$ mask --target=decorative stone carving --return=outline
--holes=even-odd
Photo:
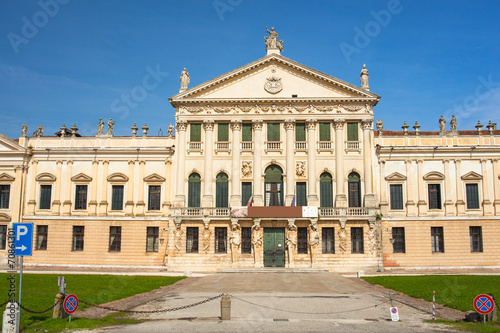
[[[316,126],[316,124],[317,120],[315,119],[308,118],[307,120],[306,118],[306,126],[308,130],[315,130]]]
[[[253,129],[254,131],[257,130],[262,130],[263,122],[263,120],[259,119],[254,119],[252,122]]]
[[[178,253],[179,251],[180,253],[182,246],[182,239],[183,231],[182,231],[180,223],[176,223],[176,226],[174,232],[174,245]]]
[[[146,123],[141,127],[143,131],[143,137],[147,136],[147,132],[149,129],[149,128]]]
[[[445,133],[446,131],[446,121],[443,116],[442,114],[441,117],[439,119],[439,125],[440,131],[441,133]]]
[[[419,128],[422,127],[417,123],[419,122],[415,121],[415,125],[413,127],[415,131],[415,135],[417,135],[417,136],[421,134],[418,132],[420,132]]]
[[[38,131],[33,132],[32,136],[36,137],[40,137],[43,136],[43,126],[41,125],[40,124],[37,130]]]
[[[489,122],[487,126],[486,126],[488,129],[490,135],[492,135],[495,133],[493,132],[496,128],[496,123],[492,123],[490,119]]]
[[[237,114],[241,112],[242,112],[242,110],[239,105],[234,105],[231,109],[232,113]]]
[[[405,135],[408,135],[408,130],[409,126],[406,122],[405,120],[404,123],[402,127],[403,131],[404,136]]]
[[[190,79],[189,74],[186,68],[185,67],[181,73],[180,79],[181,85],[180,89],[182,90],[186,90],[188,87],[189,82],[190,84]]]
[[[168,128],[168,136],[172,137],[174,134],[174,127],[171,123]]]
[[[136,137],[138,129],[138,126],[137,128],[136,123],[134,123],[134,124],[131,128],[132,132],[132,136],[135,137]]]
[[[373,120],[371,119],[366,119],[361,121],[361,126],[363,130],[370,130],[372,128]]]
[[[252,161],[242,161],[242,176],[243,178],[247,178],[252,177]]]
[[[284,123],[284,126],[285,130],[294,130],[295,122],[295,120],[293,119],[286,119]]]
[[[258,104],[257,104],[250,109],[250,110],[253,114],[254,113],[258,114],[262,112],[262,109],[260,105]]]
[[[26,124],[23,124],[22,127],[22,136],[26,136],[28,131],[28,128]]]
[[[241,120],[232,120],[231,123],[231,129],[234,131],[240,131],[241,129],[242,124]]]
[[[343,129],[345,123],[345,119],[335,119],[334,121],[334,125],[336,130],[340,130]]]
[[[109,135],[113,135],[113,130],[115,122],[110,118],[107,125],[107,134]]]
[[[451,131],[455,133],[457,130],[457,121],[455,115],[452,115],[452,117],[450,121],[450,127]]]
[[[297,228],[293,222],[289,222],[288,226],[286,230],[286,244],[288,251],[288,256],[290,265],[293,265],[293,261],[295,253],[296,253],[297,241]]]
[[[365,64],[363,64],[363,68],[360,74],[361,87],[367,89],[369,89],[369,74]]]
[[[299,177],[305,177],[306,175],[306,162],[304,161],[297,161],[296,164],[296,176]]]
[[[475,125],[476,130],[477,128],[478,134],[483,134],[481,133],[483,125],[479,122],[481,121],[479,119],[478,122],[476,126]]]
[[[102,119],[101,117],[98,124],[97,135],[102,135],[104,130],[104,123]]]
[[[339,246],[342,252],[345,253],[347,252],[347,232],[344,225],[344,227],[341,227],[338,232],[339,242]]]
[[[376,127],[379,135],[381,135],[383,131],[383,120],[380,119],[376,121]]]
[[[264,36],[265,40],[266,50],[271,49],[279,49],[281,52],[283,48],[283,45],[282,47],[283,41],[278,41],[279,34],[274,30],[273,26],[270,32],[266,26],[266,30],[269,34],[269,36]]]
[[[279,92],[283,90],[283,85],[281,81],[281,78],[279,78],[273,75],[273,76],[267,78],[265,83],[264,85],[264,89],[268,92],[272,94],[280,93]]]
[[[206,253],[208,253],[211,241],[210,243],[210,241],[211,233],[208,227],[208,225],[205,225],[205,227],[202,233],[202,243],[203,251]]]
[[[212,120],[205,120],[203,123],[204,130],[207,131],[212,131],[214,126],[214,121]]]
[[[377,249],[376,239],[377,239],[376,235],[376,231],[374,227],[374,223],[371,223],[370,222],[368,231],[366,233],[368,240],[368,249],[371,255],[373,255],[376,253]]]
[[[185,131],[187,128],[187,121],[183,120],[179,120],[176,122],[177,126],[177,130],[180,131]]]
[[[258,221],[255,221],[253,226],[252,227],[252,242],[254,255],[254,259],[256,264],[261,263],[261,258],[260,260],[261,253],[261,249],[263,242],[263,231]]]
[[[306,109],[307,113],[315,113],[317,112],[317,108],[312,104],[309,104]]]

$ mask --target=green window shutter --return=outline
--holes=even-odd
[[[40,209],[50,209],[51,205],[51,191],[52,185],[41,185],[40,192]]]
[[[268,141],[280,141],[280,124],[278,123],[268,123],[267,130],[268,128]]]
[[[347,141],[359,141],[358,136],[358,123],[347,123]]]
[[[194,123],[190,125],[190,141],[193,142],[201,142],[201,124],[197,123]]]
[[[323,207],[333,207],[333,194],[332,179],[331,175],[327,173],[323,173],[320,177],[320,206]]]
[[[112,186],[112,210],[122,210],[123,208],[123,196],[124,186],[122,185],[116,185]]]
[[[252,124],[248,123],[243,123],[242,126],[242,141],[247,142],[251,142],[252,140]]]
[[[223,173],[221,173],[217,175],[216,182],[216,207],[228,207],[228,178],[227,174]]]
[[[252,194],[252,183],[250,182],[242,182],[242,206],[246,206]]]
[[[331,141],[330,130],[331,128],[330,123],[326,123],[322,122],[323,123],[319,123],[320,139],[320,141]]]
[[[200,207],[200,202],[201,180],[199,175],[197,174],[193,174],[189,176],[188,189],[188,207]]]
[[[229,127],[227,123],[222,123],[218,124],[218,141],[229,141]]]
[[[295,141],[300,142],[306,141],[306,134],[305,123],[297,123],[295,128],[296,134],[296,136]]]
[[[308,183],[304,182],[297,182],[296,185],[296,206],[307,206],[307,202],[306,185]]]

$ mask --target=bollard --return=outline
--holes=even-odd
[[[63,306],[63,302],[65,298],[65,294],[58,293],[60,294],[57,294],[55,299],[55,303],[59,302],[58,304],[54,306],[53,313],[53,318],[56,319],[62,319],[68,317],[68,315],[64,310]]]
[[[2,333],[18,333],[20,330],[20,311],[18,305],[12,302],[7,304],[6,309],[3,314],[3,318]]]
[[[231,299],[229,295],[225,294],[221,297],[221,320],[230,320],[231,318]]]

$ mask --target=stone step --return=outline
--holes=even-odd
[[[285,268],[267,267],[262,268],[225,268],[221,270],[217,271],[217,273],[300,273],[304,274],[313,273],[328,273],[329,271],[328,269],[320,268]]]

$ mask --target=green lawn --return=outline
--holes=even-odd
[[[67,287],[65,292],[77,295],[79,299],[95,304],[101,304],[156,289],[160,287],[172,284],[184,278],[182,277],[134,276],[98,275],[65,275]],[[22,299],[22,305],[31,310],[39,311],[50,307],[53,303],[58,290],[57,281],[57,275],[45,274],[23,274]],[[65,328],[95,327],[115,322],[124,321],[115,314],[101,320],[94,320],[73,318],[71,324],[67,323],[68,319],[62,320],[52,320],[52,311],[42,314],[32,314],[21,310],[21,325],[28,333],[34,329],[48,329],[48,332],[57,332]],[[8,299],[8,283],[1,282],[0,287],[0,304]],[[19,277],[16,273],[16,302],[18,299]],[[7,282],[8,274],[0,274],[1,281]],[[80,302],[79,309],[89,307]]]

